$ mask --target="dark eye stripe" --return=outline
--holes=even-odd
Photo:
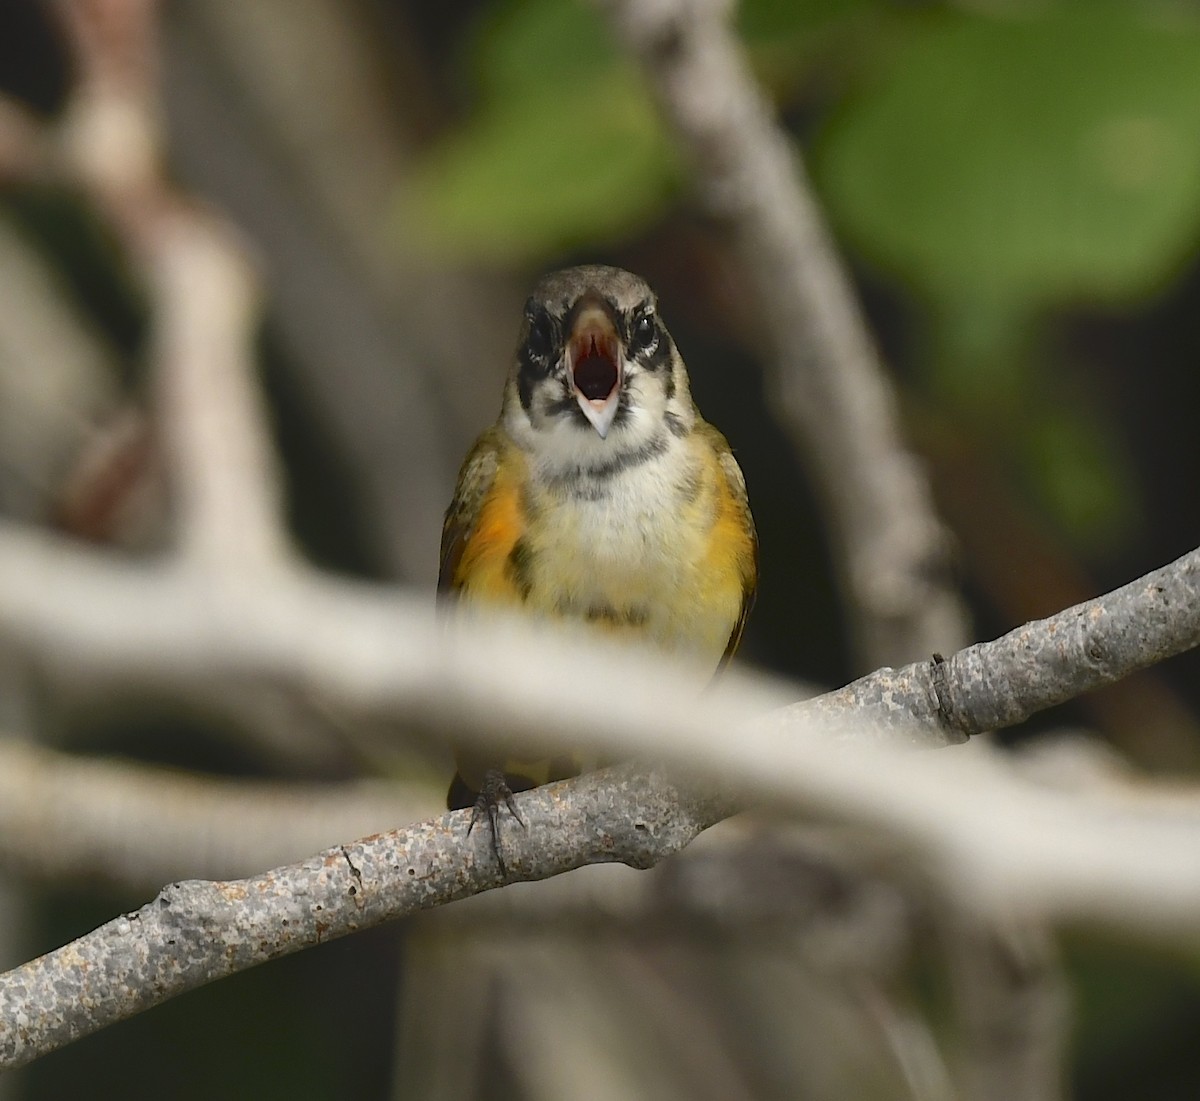
[[[531,302],[526,305],[527,326],[525,336],[517,350],[518,368],[517,377],[518,393],[522,407],[526,412],[530,411],[534,384],[547,377],[558,358],[561,341],[558,324],[549,312]]]
[[[525,314],[527,321],[526,335],[521,350],[530,361],[547,363],[555,358],[560,339],[557,322],[548,311],[529,302],[526,307]]]

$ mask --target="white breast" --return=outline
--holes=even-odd
[[[693,499],[694,473],[688,469],[689,453],[683,442],[672,437],[662,454],[602,479],[583,475],[565,483],[559,474],[537,497],[550,545],[537,558],[534,602],[558,614],[601,621],[612,627],[625,627],[669,650],[688,650],[699,640],[688,607],[699,608],[700,574],[708,527],[698,520],[705,504]]]

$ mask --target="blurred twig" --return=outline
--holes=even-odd
[[[157,389],[160,441],[169,458],[168,472],[178,507],[179,540],[184,553],[229,570],[284,563],[287,556],[280,476],[255,371],[253,345],[257,321],[257,294],[250,266],[230,231],[211,215],[176,193],[163,177],[154,43],[157,1],[74,0],[57,6],[80,74],[62,131],[67,160],[99,209],[105,212],[151,295],[151,351]]]
[[[71,480],[59,503],[58,517],[74,532],[106,531],[106,514],[128,503],[162,467],[142,455],[150,447],[165,455],[177,545],[182,561],[227,575],[283,571],[293,564],[283,515],[282,482],[253,354],[258,316],[256,279],[241,244],[218,216],[190,201],[168,182],[162,166],[155,42],[157,4],[151,0],[66,0],[54,7],[76,61],[77,79],[61,119],[37,125],[17,108],[2,111],[4,174],[35,180],[56,180],[77,189],[103,220],[149,298],[152,410],[132,426],[133,436],[82,465],[102,470]],[[261,723],[284,712],[250,702],[237,709],[245,730],[256,732],[275,750],[285,744]],[[38,373],[66,370],[75,361],[48,356]],[[296,740],[294,730],[290,742],[311,753],[312,738]],[[108,500],[113,490],[124,500]]]
[[[395,63],[396,39],[382,36],[366,14],[373,5],[327,0],[265,0],[250,6],[237,0],[198,0],[163,13],[164,91],[175,137],[174,160],[191,187],[219,202],[255,239],[269,292],[271,331],[288,355],[287,387],[294,390],[351,474],[370,563],[383,574],[430,586],[436,574],[438,534],[457,462],[480,427],[492,414],[516,336],[520,290],[507,275],[446,271],[427,257],[409,256],[394,221],[395,190],[429,128],[428,98],[420,91],[426,59],[417,45],[407,44],[406,66]],[[388,85],[398,74],[405,87]]]
[[[397,1095],[441,1101],[472,1095],[490,1077],[488,1058],[510,1068],[530,1101],[563,1097],[562,1083],[586,1060],[589,1078],[641,1096],[702,1098],[828,1096],[943,1099],[931,1084],[947,1079],[926,1021],[907,1002],[898,978],[910,953],[922,903],[877,871],[898,869],[893,846],[859,830],[795,828],[754,815],[725,822],[649,873],[612,865],[593,866],[553,880],[479,895],[409,924],[410,963],[403,982],[402,1050],[428,1056],[397,1062]],[[571,975],[572,999],[588,1008],[566,1013],[562,993],[562,976]],[[501,1051],[486,1042],[489,1027],[500,1031]]]
[[[129,682],[178,691],[199,685],[218,693],[255,679],[293,683],[303,694],[324,692],[356,709],[524,730],[535,716],[534,703],[561,708],[547,716],[562,733],[544,735],[550,745],[571,737],[605,740],[623,715],[655,745],[663,742],[647,728],[641,708],[694,710],[694,686],[688,677],[671,691],[640,665],[614,667],[612,682],[642,687],[612,698],[600,714],[581,713],[576,700],[559,682],[539,683],[537,661],[530,667],[505,651],[510,630],[519,641],[535,630],[508,621],[494,637],[446,639],[436,627],[429,604],[376,588],[348,585],[296,570],[268,584],[235,575],[224,579],[167,566],[154,568],[107,560],[45,537],[0,525],[0,631],[16,650],[36,660],[45,675],[80,679],[111,695]],[[880,671],[810,703],[782,709],[771,724],[781,738],[811,713],[894,725],[893,736],[909,736],[913,721],[927,724],[923,737],[945,745],[972,733],[1018,722],[1040,710],[1200,643],[1200,550],[1107,595],[936,662]],[[747,695],[724,717],[734,724],[763,709],[762,691]],[[571,666],[547,651],[545,662],[569,674]],[[480,658],[474,667],[462,656],[468,649]],[[578,652],[581,684],[588,660]],[[527,738],[543,739],[535,724]]]
[[[54,514],[58,487],[77,453],[118,405],[113,357],[100,338],[66,302],[49,268],[5,218],[0,221],[0,406],[0,507],[9,516],[42,521]]]
[[[775,389],[786,425],[812,469],[837,547],[836,559],[861,664],[868,668],[962,646],[969,636],[964,609],[948,577],[949,543],[916,458],[902,441],[896,401],[823,218],[810,193],[798,152],[776,123],[729,26],[726,0],[596,0],[646,75],[677,138],[690,157],[693,182],[706,206],[727,225],[740,265],[754,288]]]
[[[1067,1043],[1066,981],[1060,969],[1056,948],[1046,930],[1023,922],[981,924],[977,914],[962,915],[949,906],[936,915],[947,950],[950,980],[959,1000],[960,1080],[963,1096],[976,1101],[1056,1101],[1063,1096],[1066,1073],[1061,1057]]]
[[[414,784],[378,781],[304,785],[273,782],[203,778],[163,767],[74,756],[11,739],[0,739],[0,867],[31,879],[62,883],[112,883],[127,889],[151,889],[183,875],[213,878],[243,875],[292,860],[343,837],[357,836],[437,812],[441,796]]]

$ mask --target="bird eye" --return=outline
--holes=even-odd
[[[648,311],[644,311],[636,318],[633,324],[631,334],[631,342],[639,351],[650,351],[655,347],[658,341],[658,331],[652,315]]]
[[[527,339],[527,349],[532,357],[544,363],[549,361],[554,351],[554,330],[550,317],[544,312],[540,311],[531,317]]]

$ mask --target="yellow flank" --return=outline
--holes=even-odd
[[[579,500],[566,490],[533,486],[524,455],[499,433],[487,442],[495,458],[494,475],[476,503],[477,517],[465,534],[450,584],[460,608],[481,604],[518,606],[548,618],[569,618],[696,661],[711,673],[736,646],[755,580],[755,543],[739,474],[721,459],[730,454],[722,436],[703,422],[687,440],[685,477],[674,483],[655,474],[633,496],[617,494],[612,501]],[[539,784],[575,774],[598,763],[575,754],[549,760],[525,758],[509,752],[501,765],[507,774]],[[456,753],[460,776],[475,790],[497,761],[495,751],[483,755]]]
[[[458,599],[468,602],[523,603],[508,563],[514,546],[527,529],[520,487],[525,475],[524,460],[520,453],[510,447],[498,463],[494,479],[481,502],[478,519],[465,539],[461,558],[455,570],[451,587],[458,592]]]
[[[618,495],[611,501],[579,500],[564,491],[531,486],[524,456],[515,447],[500,444],[494,478],[479,505],[478,518],[466,537],[451,586],[462,603],[515,604],[542,616],[590,622],[603,632],[624,634],[667,652],[689,656],[715,670],[738,623],[754,573],[754,543],[744,501],[733,491],[708,432],[697,431],[689,438],[687,484],[650,484],[636,496]]]

